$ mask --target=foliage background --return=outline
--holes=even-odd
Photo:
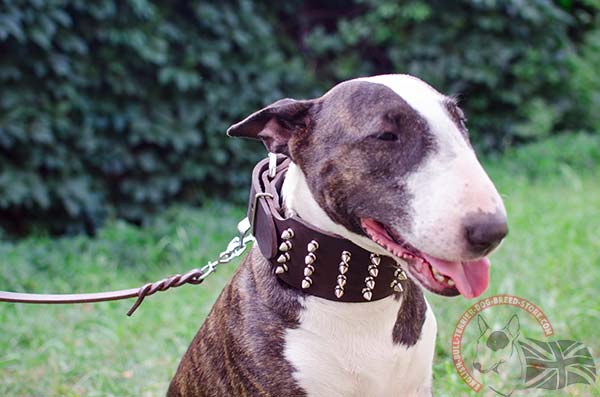
[[[315,97],[338,81],[366,74],[398,72],[417,75],[446,93],[459,94],[468,114],[475,144],[488,153],[553,135],[583,131],[594,133],[600,129],[600,78],[596,71],[600,56],[599,3],[595,0],[578,1],[520,0],[419,0],[289,1],[276,5],[260,0],[209,2],[162,1],[0,0],[0,226],[7,234],[20,235],[35,231],[92,233],[108,217],[119,217],[138,223],[175,202],[200,204],[209,196],[244,201],[250,167],[264,152],[260,144],[225,138],[226,127],[255,110],[281,97]]]
[[[247,175],[242,172],[258,159],[259,153],[240,140],[225,140],[224,132],[230,123],[264,104],[297,90],[304,78],[301,61],[285,54],[263,7],[246,0],[214,4],[162,1],[21,1],[3,0],[0,4],[0,82],[2,90],[0,101],[0,220],[11,232],[22,233],[34,227],[50,228],[54,232],[92,230],[109,214],[137,221],[175,201],[198,203],[208,194],[239,193],[245,189]]]

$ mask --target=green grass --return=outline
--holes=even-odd
[[[132,301],[70,306],[44,306],[0,304],[0,396],[162,396],[178,362],[224,284],[240,260],[224,267],[202,286],[188,286],[149,297],[131,319],[124,315]],[[540,305],[552,322],[557,338],[578,340],[588,344],[600,365],[600,298],[600,188],[597,171],[576,172],[566,164],[555,168],[552,176],[529,179],[505,172],[507,159],[489,163],[488,168],[506,202],[509,215],[510,236],[493,257],[492,284],[486,295],[509,293],[525,297]],[[243,216],[243,209],[214,204],[200,210],[174,207],[143,230],[115,220],[104,227],[96,238],[79,237],[56,239],[33,237],[16,243],[0,242],[0,289],[53,292],[97,291],[133,287],[202,265],[223,249],[234,231],[237,220]],[[467,389],[454,371],[449,354],[451,333],[459,316],[472,303],[460,298],[450,299],[428,296],[438,322],[438,340],[434,370],[434,388],[437,396],[451,397],[477,395]],[[565,392],[514,395],[575,396],[600,396],[599,386],[570,386]],[[534,329],[521,314],[524,330]]]

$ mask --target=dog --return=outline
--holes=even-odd
[[[341,82],[319,98],[307,100],[282,99],[256,112],[229,128],[228,135],[262,140],[269,152],[283,155],[290,160],[279,194],[263,193],[254,197],[258,214],[253,230],[259,246],[254,246],[222,292],[181,361],[168,389],[169,396],[432,396],[432,368],[437,324],[422,289],[446,296],[462,295],[468,299],[481,295],[488,286],[490,264],[486,256],[499,245],[507,233],[506,211],[498,192],[477,159],[469,140],[465,117],[455,98],[445,96],[418,78],[407,75],[380,75]],[[290,216],[306,231],[320,236],[304,246],[294,242],[301,232],[289,229],[266,232],[261,225],[270,225],[261,210],[267,201],[272,206],[281,204],[282,217],[271,215],[278,225]],[[336,283],[321,289],[320,274]],[[337,252],[334,248],[345,244],[356,249]]]
[[[482,382],[495,393],[504,397],[510,397],[518,387],[524,385],[524,375],[522,362],[519,349],[518,340],[520,336],[520,322],[515,313],[504,326],[497,328],[490,327],[482,314],[478,314],[477,318],[480,334],[477,341],[475,357],[473,368],[482,375]]]

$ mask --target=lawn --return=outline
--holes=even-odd
[[[130,319],[124,315],[132,301],[68,306],[41,306],[0,304],[0,396],[162,396],[179,360],[223,286],[240,260],[223,267],[202,286],[188,286],[149,297]],[[531,300],[543,309],[553,324],[557,338],[579,340],[590,347],[596,360],[600,365],[600,299],[596,298],[600,290],[600,198],[599,169],[580,169],[562,165],[554,167],[549,174],[528,178],[514,174],[510,160],[501,159],[488,162],[488,168],[506,202],[509,215],[510,236],[493,256],[492,283],[485,296],[501,293],[515,294]],[[0,242],[0,289],[43,292],[97,291],[133,287],[202,265],[223,250],[244,210],[215,202],[201,209],[173,208],[142,229],[117,221],[109,222],[95,238],[75,237],[56,239],[33,237],[14,243]],[[450,357],[450,336],[458,318],[471,303],[461,298],[450,299],[428,296],[438,322],[438,341],[434,372],[435,396],[474,396],[456,375]],[[575,396],[600,396],[597,386],[570,386],[565,391],[514,395]]]

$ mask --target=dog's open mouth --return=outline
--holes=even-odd
[[[472,261],[454,262],[436,258],[420,251],[406,242],[395,230],[373,219],[363,218],[360,223],[370,238],[389,252],[408,263],[408,269],[411,275],[416,279],[426,288],[435,293],[446,296],[455,296],[460,294],[469,299],[479,296],[487,289],[489,282],[489,276],[490,262],[486,257]]]

